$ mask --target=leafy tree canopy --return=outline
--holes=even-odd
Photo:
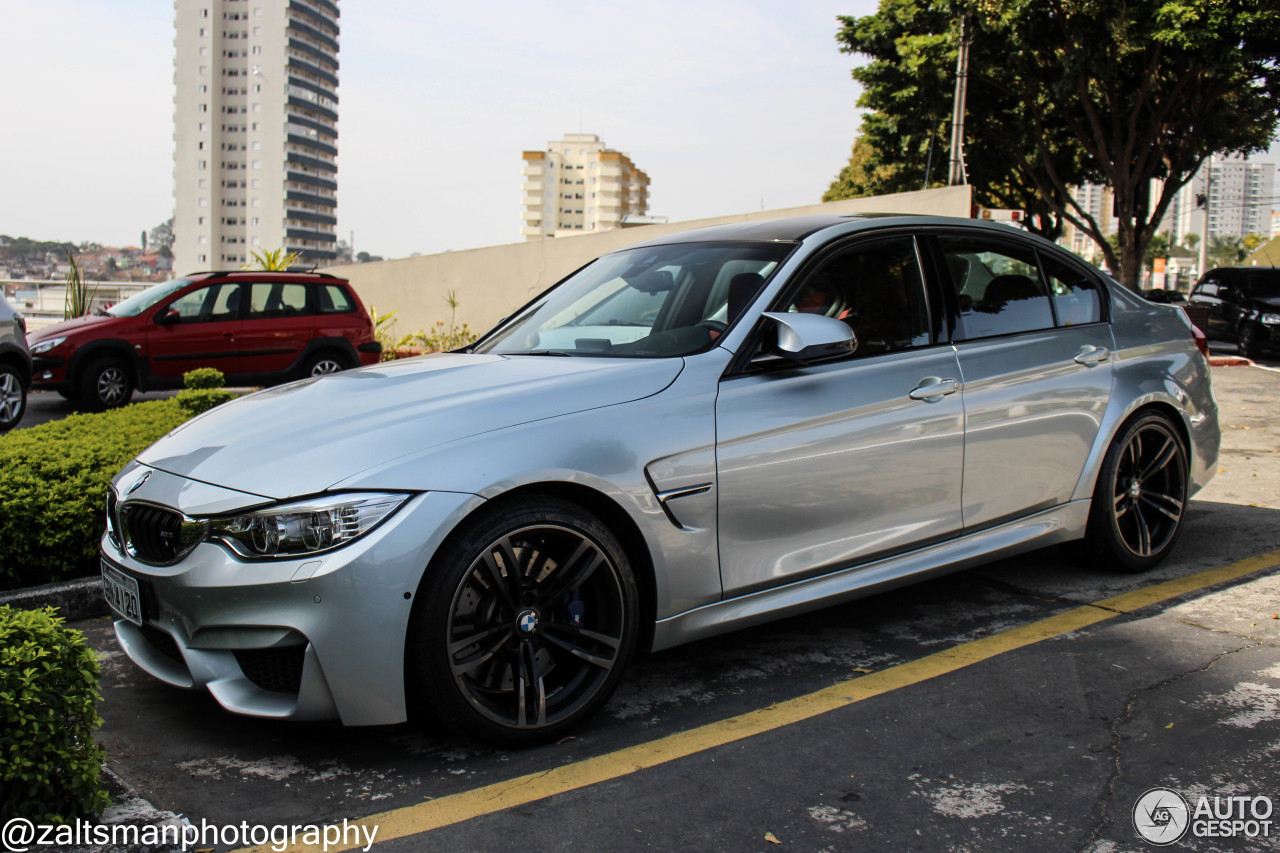
[[[1212,153],[1261,151],[1271,142],[1280,120],[1280,6],[1255,0],[883,0],[877,13],[862,18],[842,17],[837,39],[843,51],[871,58],[852,75],[864,88],[858,105],[867,109],[861,131],[869,150],[858,166],[863,188],[879,194],[942,184],[948,159],[951,103],[962,18],[966,19],[971,41],[965,141],[965,168],[979,205],[1023,209],[1035,216],[1034,229],[1055,238],[1066,221],[1088,232],[1125,285],[1136,286],[1146,250],[1173,198]],[[1118,221],[1118,250],[1108,245],[1099,217],[1076,202],[1071,187],[1088,182],[1112,187]],[[828,194],[841,191],[839,178]]]

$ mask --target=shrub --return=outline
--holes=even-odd
[[[0,437],[0,583],[0,589],[16,588],[96,573],[98,543],[104,528],[105,494],[110,481],[134,456],[187,419],[175,399],[140,403],[98,414],[73,414],[61,420],[13,432]]]
[[[202,413],[234,398],[236,395],[222,389],[225,379],[223,373],[213,368],[200,368],[184,373],[184,382],[185,388],[176,395],[177,403],[187,417],[193,417]]]
[[[52,610],[18,610],[0,606],[0,825],[17,816],[38,823],[61,823],[90,814],[97,815],[110,802],[101,779],[101,765],[106,753],[93,741],[93,733],[102,723],[96,707],[100,697],[97,687],[98,663],[81,632],[64,627]]]
[[[186,372],[183,376],[185,389],[221,389],[225,383],[225,377],[223,373],[215,368],[199,368]]]

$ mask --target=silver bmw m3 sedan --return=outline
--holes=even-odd
[[[145,451],[115,478],[108,495],[101,568],[120,646],[143,670],[174,686],[204,689],[229,711],[262,717],[339,720],[348,725],[391,724],[416,716],[494,742],[516,746],[559,737],[606,702],[636,647],[658,649],[861,596],[926,576],[1056,544],[1120,571],[1144,571],[1170,554],[1192,496],[1215,471],[1220,429],[1206,356],[1182,310],[1147,302],[1049,242],[1006,227],[943,218],[822,216],[718,226],[667,236],[601,257],[543,293],[466,349],[314,378],[245,396],[183,425]]]

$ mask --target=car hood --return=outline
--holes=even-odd
[[[132,321],[136,322],[136,318],[125,318],[112,316],[94,315],[88,315],[58,322],[52,325],[43,327],[28,334],[28,342],[32,345],[51,338],[61,336],[69,336],[81,331],[92,330],[95,334],[112,327],[127,324]]]
[[[318,493],[371,467],[473,435],[576,412],[633,401],[660,392],[679,376],[682,359],[618,359],[542,356],[508,356],[445,354],[398,361],[311,379],[262,391],[223,405],[183,425],[140,454],[138,460],[146,465],[199,481],[277,499]]]
[[[1280,311],[1280,296],[1257,296],[1250,298],[1257,309],[1264,312],[1275,312]]]

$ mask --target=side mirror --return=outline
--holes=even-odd
[[[162,326],[171,325],[179,323],[181,319],[180,313],[176,310],[167,310],[156,315],[155,319],[155,323]]]
[[[768,352],[791,361],[806,362],[852,354],[857,348],[856,335],[844,321],[818,314],[771,312],[765,312],[762,316],[773,323],[776,329],[776,343],[766,344],[765,348]]]

